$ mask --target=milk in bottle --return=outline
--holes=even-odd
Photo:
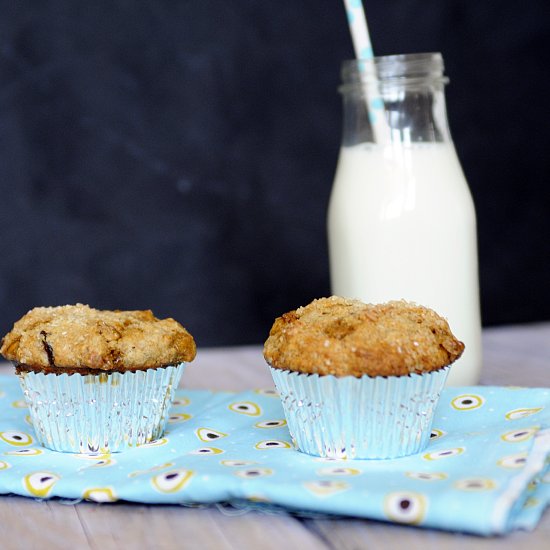
[[[442,60],[440,54],[417,54],[409,56],[389,56],[377,59],[379,83],[355,61],[344,65],[344,137],[329,205],[328,228],[332,293],[372,303],[398,299],[406,299],[432,308],[448,319],[452,332],[467,345],[463,355],[451,369],[448,385],[469,385],[478,383],[481,364],[481,347],[475,210],[471,196],[447,128],[443,91]],[[368,85],[377,85],[385,105],[385,114],[389,129],[387,139],[375,144],[369,132]]]

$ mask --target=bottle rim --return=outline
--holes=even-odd
[[[401,54],[375,57],[371,60],[346,60],[342,62],[341,74],[342,82],[339,91],[343,93],[358,86],[371,85],[378,82],[381,87],[400,85],[406,87],[423,85],[427,86],[448,83],[449,79],[444,74],[444,64],[442,55],[438,52],[427,52],[423,53]]]

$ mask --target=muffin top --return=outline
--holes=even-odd
[[[382,304],[366,304],[359,301],[334,296],[315,300],[308,305],[284,314],[275,320],[264,348],[264,357],[272,367],[304,373],[316,373],[320,375],[349,376],[403,376],[412,373],[423,373],[443,368],[458,359],[464,350],[464,344],[454,337],[446,320],[430,309],[404,301],[394,301]]]
[[[97,310],[81,304],[55,307],[38,307],[33,309],[16,322],[12,330],[3,338],[0,352],[5,358],[14,362],[19,366],[48,372],[69,371],[83,372],[89,370],[114,371],[136,370],[166,366],[193,360],[196,354],[194,338],[177,321],[170,319],[158,320],[151,311],[117,311]]]

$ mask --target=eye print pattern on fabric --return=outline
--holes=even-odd
[[[151,483],[155,490],[164,493],[175,493],[183,489],[190,481],[194,473],[193,471],[185,469],[176,469],[155,476],[151,479]]]
[[[539,429],[538,427],[530,427],[528,428],[520,429],[507,432],[501,435],[501,439],[504,441],[513,443],[516,442],[526,441],[532,438],[536,434]]]
[[[306,489],[313,494],[318,497],[328,497],[347,490],[351,487],[349,484],[343,481],[327,480],[317,480],[313,481],[310,481],[303,484]]]
[[[201,448],[191,451],[187,454],[198,455],[214,455],[223,454],[225,451],[221,449],[213,447],[201,447]]]
[[[21,399],[12,402],[12,407],[21,409],[26,408],[28,408],[28,406],[25,400]]]
[[[9,462],[1,461],[0,459],[0,470],[5,470],[11,468],[11,464],[7,463]]]
[[[171,462],[166,462],[166,463],[158,465],[156,465],[150,468],[142,470],[137,470],[130,473],[128,475],[129,478],[133,478],[142,475],[147,474],[164,469],[173,467],[175,463]]]
[[[274,389],[255,389],[254,392],[255,393],[265,396],[278,398],[279,396],[278,392]]]
[[[540,503],[539,499],[537,499],[533,497],[529,497],[526,501],[523,506],[524,509],[532,508],[538,506]]]
[[[248,498],[248,500],[258,503],[269,503],[273,501],[264,495],[260,494],[251,494]]]
[[[406,472],[405,475],[410,478],[419,480],[424,481],[435,481],[444,480],[448,478],[448,474],[441,472]]]
[[[538,479],[533,479],[528,485],[528,491],[534,491],[540,482],[540,480]]]
[[[261,416],[262,412],[261,408],[256,403],[250,402],[236,402],[238,403],[233,403],[228,406],[229,410],[237,413],[244,414],[250,416]]]
[[[412,524],[418,524],[422,522],[427,510],[427,498],[422,494],[411,492],[395,492],[387,495],[384,501],[384,511],[386,516],[393,521],[401,523]]]
[[[432,428],[430,435],[430,441],[433,441],[441,438],[445,436],[446,432],[442,430],[436,428]]]
[[[234,471],[234,475],[240,477],[249,479],[253,478],[270,476],[273,474],[273,470],[269,468],[250,468],[250,469]]]
[[[221,438],[226,437],[227,434],[208,428],[198,428],[195,432],[196,435],[201,441],[208,442]]]
[[[81,497],[85,500],[101,503],[114,502],[118,500],[118,498],[113,488],[111,487],[94,487],[86,489],[83,493]]]
[[[25,449],[20,449],[12,451],[8,451],[4,453],[5,455],[22,456],[28,456],[28,457],[40,455],[43,453],[43,449],[33,448],[27,448]]]
[[[189,399],[185,397],[180,397],[173,400],[172,404],[174,407],[181,406],[187,406],[191,403],[190,399]]]
[[[268,420],[256,423],[254,427],[265,429],[276,428],[281,427],[287,425],[287,424],[286,420],[282,419],[277,419],[275,420]]]
[[[265,441],[261,441],[256,444],[255,448],[259,450],[280,448],[289,449],[292,447],[288,442],[279,440],[267,440]]]
[[[15,446],[27,446],[33,443],[33,438],[28,434],[24,432],[14,431],[4,431],[0,433],[0,439],[9,444]]]
[[[462,447],[458,447],[456,448],[448,449],[432,452],[427,453],[423,455],[424,459],[432,461],[433,460],[437,460],[459,455],[463,453],[465,449]]]
[[[505,418],[508,420],[513,420],[525,418],[529,416],[533,415],[543,410],[543,406],[538,408],[525,408],[515,409],[510,411],[506,413]]]
[[[456,397],[451,401],[451,405],[454,409],[462,411],[474,410],[482,406],[485,402],[485,400],[482,396],[473,394],[465,394]]]
[[[168,418],[168,423],[172,424],[177,423],[179,423],[187,421],[192,418],[192,415],[184,413],[172,413]]]
[[[497,487],[495,481],[485,478],[469,478],[465,479],[459,480],[454,483],[454,487],[457,489],[467,491],[483,491],[492,490]]]
[[[23,484],[26,490],[33,496],[41,498],[46,498],[55,484],[61,477],[55,473],[39,471],[41,472],[34,472],[26,475],[23,479]]]
[[[30,414],[27,414],[24,419],[26,423],[32,427],[33,425],[32,420]]]
[[[524,467],[527,459],[527,454],[528,453],[525,452],[507,456],[500,459],[497,462],[498,465],[505,468],[512,468],[519,469]]]

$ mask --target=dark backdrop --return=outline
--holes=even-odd
[[[104,308],[152,308],[158,316],[172,316],[186,324],[201,345],[262,342],[275,315],[330,292],[324,218],[339,146],[341,113],[337,87],[340,61],[353,55],[344,12],[338,0],[132,1],[98,1],[52,0],[45,2],[0,2],[0,331],[7,331],[15,319],[34,306],[82,302]],[[447,95],[451,129],[472,190],[478,214],[482,311],[485,324],[550,320],[550,205],[546,188],[550,171],[547,132],[550,92],[547,56],[549,20],[546,0],[488,2],[448,0],[368,0],[368,13],[375,50],[378,54],[442,51],[451,81]]]

